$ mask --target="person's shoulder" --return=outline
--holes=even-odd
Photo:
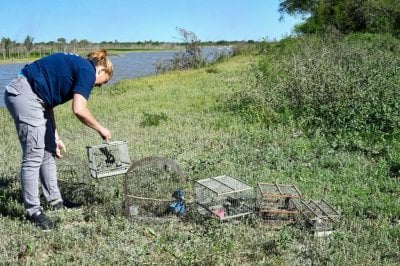
[[[90,67],[90,65],[91,65],[89,60],[77,54],[71,53],[64,53],[63,56],[67,58],[72,64],[82,67]]]
[[[72,55],[70,54],[59,52],[45,56],[39,60],[51,61],[64,60],[69,57],[79,57],[79,55],[74,56],[70,56]]]
[[[79,55],[74,53],[59,53],[63,55],[62,56],[70,58],[73,60],[86,60],[86,59]]]

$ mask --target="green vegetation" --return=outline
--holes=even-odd
[[[400,2],[396,0],[338,0],[334,1],[330,0],[280,0],[280,10],[282,14],[287,13],[291,15],[297,14],[305,17],[305,21],[295,26],[297,32],[306,33],[323,33],[330,32],[348,34],[358,32],[368,33],[391,34],[400,38]]]
[[[342,212],[342,218],[333,235],[316,240],[301,223],[283,225],[266,223],[254,217],[239,223],[221,223],[206,219],[187,219],[180,222],[146,224],[129,222],[122,214],[122,176],[93,180],[88,174],[85,146],[99,144],[102,140],[93,131],[82,126],[72,114],[69,104],[55,108],[60,133],[69,150],[64,159],[59,161],[60,185],[66,200],[79,204],[80,208],[48,213],[57,223],[57,228],[50,233],[43,233],[24,221],[18,179],[18,164],[21,156],[12,121],[5,109],[0,109],[0,197],[0,261],[10,264],[98,264],[255,265],[397,265],[399,260],[400,232],[400,165],[398,135],[398,109],[399,59],[398,40],[386,36],[355,35],[342,39],[306,38],[286,39],[278,43],[259,45],[259,50],[250,54],[245,46],[237,50],[239,55],[205,68],[169,72],[152,77],[121,81],[114,85],[96,89],[89,102],[91,110],[113,133],[113,140],[127,140],[132,160],[152,155],[163,156],[177,161],[191,181],[224,174],[239,178],[253,186],[258,182],[273,182],[296,185],[306,199],[324,198]]]
[[[255,117],[270,126],[278,122],[285,123],[293,118],[308,135],[322,133],[336,143],[336,146],[343,146],[385,156],[389,151],[385,148],[395,146],[399,137],[400,87],[399,65],[400,61],[400,43],[398,39],[388,36],[383,36],[368,34],[359,34],[341,38],[312,36],[286,39],[275,45],[266,43],[263,49],[263,56],[258,65],[255,85],[245,91],[241,91],[232,100],[232,109],[241,110],[245,115]]]

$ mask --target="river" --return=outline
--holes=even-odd
[[[140,52],[135,52],[123,53],[116,56],[110,56],[110,60],[112,61],[114,68],[114,74],[112,79],[110,80],[109,85],[123,79],[129,79],[156,74],[155,63],[165,61],[172,59],[174,55],[178,51],[142,51]],[[4,100],[3,98],[5,86],[16,76],[26,63],[13,63],[11,64],[0,64],[0,107],[4,107]],[[222,53],[226,54],[231,52],[231,48],[227,47],[206,47],[202,49],[202,57],[209,61],[217,55]]]

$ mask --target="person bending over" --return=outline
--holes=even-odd
[[[55,209],[63,209],[63,200],[58,185],[55,157],[62,158],[62,153],[66,151],[66,147],[58,134],[54,116],[53,108],[72,99],[72,109],[77,118],[85,125],[97,131],[104,141],[109,142],[111,135],[111,131],[97,121],[88,109],[87,102],[93,87],[107,83],[113,75],[113,66],[107,55],[106,50],[101,49],[90,53],[84,58],[74,54],[62,53],[57,53],[44,57],[25,66],[18,75],[6,88],[4,98],[5,104],[15,123],[17,133],[22,149],[22,159],[20,173],[21,188],[27,220],[43,230],[51,230],[54,226],[53,222],[45,215],[39,199],[39,177],[41,182],[43,194],[47,202]]]

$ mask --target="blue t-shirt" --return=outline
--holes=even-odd
[[[77,93],[88,99],[91,91],[95,84],[95,67],[92,61],[86,59],[74,54],[57,53],[42,58],[24,67],[21,72],[28,80],[34,92],[43,100],[47,107],[54,107],[70,100],[73,98],[73,94]]]

